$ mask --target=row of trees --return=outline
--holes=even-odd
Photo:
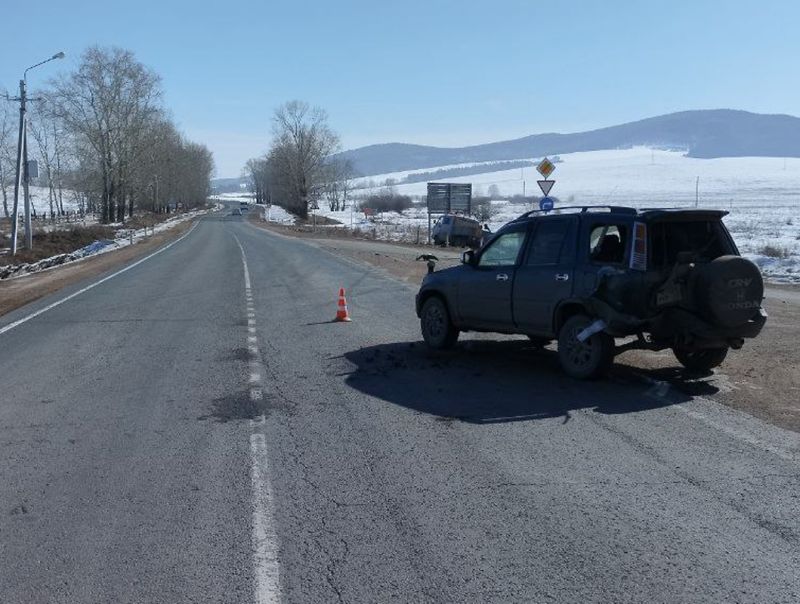
[[[103,223],[123,221],[137,210],[165,212],[169,205],[191,208],[205,204],[210,191],[213,162],[211,153],[205,146],[187,140],[177,129],[163,106],[160,79],[154,72],[137,61],[131,52],[122,49],[91,47],[83,55],[79,67],[73,72],[53,80],[47,88],[35,94],[40,100],[29,103],[29,158],[39,160],[40,169],[39,184],[47,188],[50,212],[62,214],[66,197],[84,211],[97,213]],[[15,169],[17,114],[11,103],[5,103],[0,115],[0,186],[5,216],[9,216]]]
[[[284,104],[277,109],[273,117],[273,135],[271,147],[265,155],[248,161],[245,169],[258,203],[275,203],[302,218],[307,218],[309,209],[321,202],[328,203],[332,211],[347,209],[354,173],[351,163],[335,154],[340,150],[339,136],[330,128],[325,111],[296,100]]]

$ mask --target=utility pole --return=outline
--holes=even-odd
[[[18,214],[19,198],[19,193],[22,182],[23,172],[22,168],[23,156],[23,146],[26,138],[25,133],[26,109],[26,84],[24,78],[20,82],[20,95],[18,99],[10,99],[20,101],[20,116],[18,140],[14,194],[12,218],[11,245],[11,256],[16,255],[18,246],[18,226],[19,218]]]
[[[26,69],[20,82],[20,97],[11,100],[20,102],[20,121],[17,153],[16,172],[13,207],[11,255],[16,255],[18,244],[18,230],[19,190],[22,185],[24,192],[24,203],[26,238],[26,249],[32,249],[31,207],[29,193],[27,134],[27,120],[26,111],[27,97],[26,86],[27,72],[34,68],[56,59],[61,59],[65,56],[63,52],[59,52],[51,57]]]
[[[696,196],[695,207],[698,207],[699,203],[699,176],[697,176],[696,181]]]
[[[25,248],[31,251],[32,247],[31,204],[29,190],[29,179],[30,181],[27,136],[27,115],[23,115],[22,118],[24,122],[23,127],[22,163],[23,171],[24,210],[25,238]],[[24,101],[20,104],[24,107]],[[26,113],[25,109],[21,110]]]

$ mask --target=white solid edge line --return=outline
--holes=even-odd
[[[688,407],[688,403],[673,404],[671,408],[682,412],[694,419],[735,439],[774,455],[786,461],[797,463],[800,459],[800,441],[794,432],[790,432],[778,426],[773,426],[751,415],[741,412],[742,421],[736,421],[737,411],[707,398],[698,396],[693,398],[691,403],[706,405],[711,409],[717,408],[728,417],[725,421],[713,417],[709,414]],[[644,394],[658,400],[669,400],[672,387],[668,382],[651,378],[644,374],[636,372],[637,376],[651,386]],[[782,435],[771,439],[760,437],[752,427],[751,421],[762,429],[777,431]]]
[[[58,306],[127,271],[133,268],[168,249],[181,241],[194,231],[199,223],[197,221],[190,230],[179,238],[145,257],[127,266],[122,269],[91,284],[26,316],[0,328],[0,335],[5,333]]]
[[[785,448],[775,444],[771,443],[747,430],[739,427],[728,425],[701,412],[687,408],[682,405],[676,405],[678,409],[694,419],[698,420],[715,429],[725,434],[762,450],[770,453],[786,461],[792,462],[796,464],[800,459],[795,449],[794,453],[789,447]],[[717,404],[707,399],[701,398],[695,399],[708,404]]]

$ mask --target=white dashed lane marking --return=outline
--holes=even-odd
[[[252,537],[254,572],[254,585],[255,601],[259,604],[280,602],[278,543],[274,520],[274,502],[270,476],[268,450],[265,435],[256,430],[266,422],[263,414],[250,421],[251,434],[250,439],[252,503]],[[259,402],[263,400],[263,362],[259,348],[251,281],[245,252],[238,238],[234,235],[240,250],[244,272],[249,360],[249,396],[252,402]]]

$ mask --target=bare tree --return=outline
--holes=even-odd
[[[250,186],[255,196],[255,200],[257,204],[271,204],[271,191],[270,184],[271,178],[269,162],[265,156],[260,158],[253,158],[247,161],[244,171],[245,175],[250,181]]]
[[[3,103],[0,106],[0,195],[2,196],[4,216],[8,218],[10,214],[9,205],[9,191],[13,189],[13,182],[15,175],[15,159],[16,141],[14,140],[15,126],[15,112],[11,112],[9,103]]]
[[[205,204],[210,191],[210,179],[214,170],[212,153],[204,146],[191,142],[183,137],[163,110],[158,76],[136,60],[131,52],[117,48],[107,49],[92,47],[84,53],[77,70],[52,82],[50,89],[38,93],[46,99],[33,107],[29,124],[31,152],[41,163],[43,174],[41,178],[49,188],[50,212],[64,213],[64,194],[72,196],[81,211],[99,212],[101,222],[122,221],[136,211],[164,212],[181,205],[186,208]],[[13,177],[15,139],[13,118],[4,105],[0,118],[0,182],[6,215],[8,211],[6,187]]]
[[[39,104],[33,111],[29,111],[28,130],[35,144],[33,150],[43,170],[43,178],[48,190],[49,211],[51,216],[63,213],[63,206],[59,205],[58,187],[62,177],[59,173],[60,163],[58,156],[58,131],[55,118],[46,105]]]
[[[145,135],[148,123],[159,116],[160,90],[158,76],[137,61],[131,52],[119,48],[103,49],[92,46],[84,54],[77,71],[56,81],[52,95],[55,112],[78,140],[84,152],[90,151],[100,176],[101,190],[101,220],[106,223],[124,219],[127,201],[132,213],[133,173],[137,162],[145,152]]]
[[[155,213],[162,213],[181,204],[186,209],[198,206],[205,202],[210,192],[210,180],[213,170],[213,160],[210,152],[205,146],[186,140],[165,116],[159,115],[149,122],[141,134],[145,151],[140,153],[131,173],[131,196],[129,200],[129,211],[133,211],[130,204],[147,209]]]
[[[324,195],[327,199],[328,204],[331,211],[344,211],[347,207],[348,196],[351,192],[353,188],[352,182],[355,173],[351,161],[337,156],[333,156],[326,162],[325,179],[323,186]]]
[[[326,114],[323,109],[310,107],[307,103],[295,100],[284,104],[277,109],[273,118],[273,143],[267,157],[274,186],[280,193],[282,205],[302,218],[307,218],[309,206],[320,198],[325,181],[326,159],[338,149],[339,141],[337,134],[329,127]]]

